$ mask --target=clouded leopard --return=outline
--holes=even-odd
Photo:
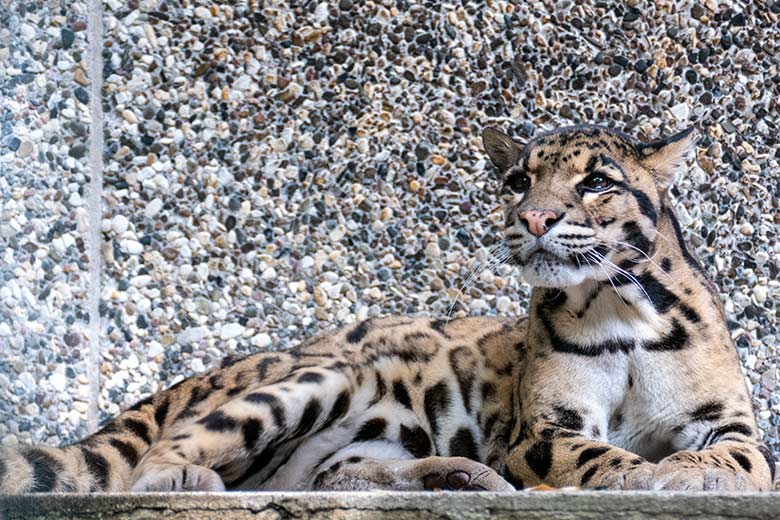
[[[395,317],[375,318],[310,340],[292,350],[224,360],[222,365],[141,401],[83,441],[66,447],[21,447],[0,454],[0,492],[139,491],[250,489],[273,490],[454,489],[506,491],[539,484],[620,489],[763,490],[771,487],[775,463],[761,442],[719,300],[704,272],[686,246],[666,191],[694,142],[691,130],[660,141],[643,144],[610,129],[587,126],[559,129],[521,144],[495,129],[483,133],[484,148],[501,174],[500,194],[506,211],[505,242],[523,277],[534,286],[528,319],[468,318],[446,322],[440,319]]]

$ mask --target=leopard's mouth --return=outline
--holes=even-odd
[[[578,266],[569,258],[562,257],[551,251],[540,246],[537,246],[529,251],[514,251],[510,258],[512,263],[520,267],[533,268],[544,265],[549,266],[563,266],[575,268]]]
[[[570,257],[564,257],[543,247],[537,247],[530,251],[513,251],[510,262],[519,267],[520,273],[526,282],[533,286],[542,287],[560,287],[576,285],[582,282],[588,275],[583,266],[578,264]]]

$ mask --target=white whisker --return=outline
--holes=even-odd
[[[589,253],[596,255],[596,258],[600,258],[600,262],[605,264],[607,267],[628,278],[631,283],[640,289],[647,299],[647,300],[651,302],[653,301],[645,289],[638,280],[633,274],[623,269],[616,265],[610,260],[601,254],[596,251],[591,250]]]
[[[612,287],[614,292],[619,298],[626,308],[628,309],[629,307],[626,301],[625,301],[615,285],[613,280],[609,273],[604,266],[601,261],[594,259],[596,263],[604,272],[606,277],[608,281]],[[585,257],[587,262],[587,256],[583,256]],[[594,253],[596,252],[590,251]]]
[[[637,247],[627,243],[615,240],[611,240],[608,242],[602,242],[602,245],[609,247],[614,251],[619,251],[610,245],[611,244],[619,245],[630,248],[637,251],[644,256],[647,260],[631,260],[635,263],[640,263],[649,262],[671,280],[671,275],[662,269],[654,259],[654,257],[658,254],[659,250],[655,251],[652,257],[647,255],[647,253]]]
[[[656,235],[664,240],[669,244],[677,245],[675,244],[677,244],[676,240],[674,243],[659,231],[656,228]]]
[[[488,259],[484,262],[476,260],[466,279],[459,289],[456,296],[448,310],[444,327],[446,333],[446,328],[451,318],[454,308],[459,301],[461,296],[476,280],[485,270],[490,270],[491,274],[497,266],[498,267],[506,263],[511,258],[512,254],[509,248],[503,243],[499,243],[492,247],[488,251]]]

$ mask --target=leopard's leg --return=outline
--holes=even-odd
[[[547,353],[544,362],[529,363],[519,379],[514,413],[515,423],[511,436],[506,465],[510,476],[525,488],[544,483],[556,487],[575,487],[642,490],[651,488],[655,464],[630,451],[608,443],[609,423],[615,404],[621,401],[620,388],[627,386],[626,358],[620,355],[594,356],[585,358],[573,357],[567,354]]]
[[[656,435],[667,436],[671,447],[678,450],[654,464],[628,451],[605,443],[606,438],[598,438],[597,434],[606,431],[603,413],[599,413],[599,407],[592,401],[578,408],[590,410],[590,414],[581,414],[560,404],[548,403],[527,416],[516,428],[507,464],[510,474],[527,486],[542,482],[554,486],[603,487],[613,489],[655,489],[670,490],[757,491],[773,489],[774,461],[770,452],[759,440],[747,399],[738,403],[722,396],[679,418],[680,426],[673,428],[674,432],[659,430]],[[545,417],[553,420],[539,419],[529,426],[531,417]]]
[[[658,463],[653,484],[653,489],[672,490],[747,491],[772,490],[775,472],[775,464],[771,452],[760,442],[747,402],[733,403],[731,407],[723,405],[727,400],[708,402],[693,412],[688,423],[681,427],[675,441],[683,449],[668,456]]]
[[[181,491],[209,491],[214,492],[225,491],[225,485],[218,473],[206,467],[192,464],[182,464],[164,466],[148,471],[140,476],[133,486],[132,491],[154,492]]]
[[[531,429],[524,424],[516,434],[515,441],[506,460],[511,480],[522,483],[524,487],[545,484],[556,487],[567,487],[571,486],[593,488],[647,490],[651,488],[656,466],[640,456],[626,450],[586,436],[584,432],[550,423],[540,422]]]
[[[250,472],[256,472],[274,463],[281,464],[284,447],[326,428],[345,416],[353,408],[362,404],[352,402],[356,375],[348,366],[300,368],[278,383],[250,387],[203,416],[176,428],[153,445],[133,473],[133,491],[223,490],[223,480],[229,485],[246,479]]]
[[[437,457],[413,458],[411,454],[398,444],[390,441],[372,441],[351,445],[341,450],[320,464],[315,473],[310,487],[315,490],[338,491],[390,490],[402,491],[467,490],[492,491],[514,491],[513,487],[490,467],[473,460],[462,457]]]
[[[768,449],[763,445],[753,442],[732,440],[717,443],[703,451],[680,451],[668,456],[659,462],[655,473],[653,489],[659,490],[710,491],[764,491],[771,490],[774,476],[774,462]]]

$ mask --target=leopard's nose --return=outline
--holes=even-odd
[[[518,215],[520,219],[531,233],[537,237],[541,237],[543,235],[558,222],[559,222],[563,215],[551,210],[525,210]]]

